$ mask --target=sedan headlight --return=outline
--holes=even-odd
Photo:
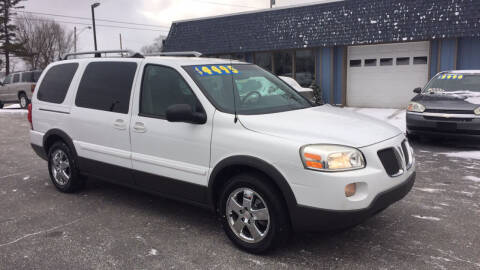
[[[478,108],[474,110],[474,112],[476,115],[480,115],[480,107],[478,107]]]
[[[335,145],[308,145],[301,148],[300,152],[303,164],[306,169],[329,172],[344,171],[360,169],[365,167],[365,160],[362,153],[358,150],[351,147]]]
[[[410,102],[408,105],[407,110],[411,112],[424,112],[425,110],[425,106],[419,103],[415,102]]]

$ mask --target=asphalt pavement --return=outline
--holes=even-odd
[[[413,190],[407,197],[359,226],[344,232],[295,235],[289,244],[263,256],[247,254],[235,248],[229,241],[212,213],[192,206],[95,180],[89,180],[86,189],[76,194],[63,194],[57,191],[50,181],[45,161],[36,156],[30,147],[26,114],[19,113],[0,113],[0,269],[247,269],[251,268],[274,269],[480,269],[480,151],[480,143],[450,140],[421,141],[414,144],[417,161],[417,181]]]

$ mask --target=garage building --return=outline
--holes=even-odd
[[[316,83],[322,90],[324,100],[330,104],[365,107],[403,108],[413,96],[412,89],[425,85],[432,76],[441,71],[459,69],[480,69],[480,0],[346,0],[327,3],[278,8],[184,21],[174,22],[164,45],[164,51],[198,51],[208,56],[237,59],[254,63],[278,75],[294,77],[303,87]]]

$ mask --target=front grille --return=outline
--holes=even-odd
[[[411,161],[410,160],[410,156],[407,145],[407,141],[405,140],[406,141],[402,142],[401,146],[403,153],[403,154],[405,158],[405,165],[408,167]]]
[[[425,112],[434,113],[452,114],[473,114],[473,110],[452,110],[434,109],[426,109]]]
[[[410,147],[405,139],[399,147],[393,147],[381,150],[377,153],[384,168],[389,176],[394,177],[403,174],[405,170],[408,170],[413,164],[413,155],[410,151]]]
[[[391,176],[397,175],[401,170],[402,169],[399,162],[394,148],[389,148],[382,150],[378,151],[378,155],[388,175]]]

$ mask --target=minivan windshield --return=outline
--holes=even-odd
[[[427,86],[423,91],[423,94],[462,94],[471,93],[476,95],[480,95],[480,74],[447,74],[443,73],[436,76]]]
[[[218,65],[209,65],[189,66],[183,67],[194,80],[217,109],[229,113],[234,113],[236,107],[237,114],[263,114],[302,109],[312,107],[311,103],[279,78],[255,65],[249,64],[224,65],[220,64]]]

